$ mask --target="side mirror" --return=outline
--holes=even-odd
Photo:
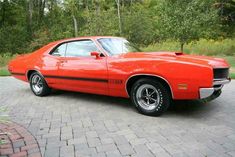
[[[92,57],[93,56],[96,56],[96,59],[100,58],[100,53],[95,51],[90,53]]]

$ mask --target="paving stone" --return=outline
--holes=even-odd
[[[93,138],[98,137],[97,132],[95,131],[90,131],[86,132],[86,137],[89,138]]]
[[[227,152],[227,154],[233,157],[235,157],[235,151],[230,151],[232,152]]]
[[[87,143],[87,139],[84,137],[80,137],[82,138],[69,139],[68,141],[68,145],[75,144]]]
[[[114,143],[113,139],[111,138],[101,138],[101,143],[104,144],[110,144]]]
[[[138,145],[134,146],[134,149],[137,154],[137,156],[147,156],[145,157],[149,156],[147,157],[153,157],[154,156],[150,151],[146,145],[140,144],[142,145]]]
[[[57,142],[53,142],[47,143],[46,148],[46,149],[57,148],[62,147],[67,145],[66,141],[59,141]]]
[[[59,148],[57,147],[58,148],[54,148],[46,149],[45,152],[45,157],[59,157]]]
[[[75,151],[74,153],[75,149],[73,145],[69,145],[71,146],[64,146],[60,147],[60,157],[74,157]]]
[[[117,146],[122,155],[129,155],[134,154],[134,151],[130,144],[126,144],[122,145],[119,145]]]
[[[117,145],[128,144],[128,140],[124,137],[126,136],[116,136],[114,137],[113,138],[114,141]]]
[[[27,156],[27,152],[26,151],[22,151],[20,152],[15,153],[11,155],[9,156],[11,157],[26,157]]]
[[[49,128],[51,124],[49,123],[41,123],[40,126],[40,128]]]
[[[167,157],[178,156],[215,157],[219,156],[228,157],[234,156],[235,146],[235,124],[234,120],[235,116],[235,99],[233,99],[235,91],[235,80],[228,85],[224,85],[223,92],[219,98],[205,104],[192,101],[188,101],[176,102],[173,108],[168,111],[161,117],[152,117],[144,116],[134,111],[130,101],[125,99],[94,95],[60,91],[54,93],[48,97],[39,98],[34,96],[30,91],[28,84],[20,81],[11,77],[0,77],[0,104],[6,105],[10,112],[10,118],[14,121],[27,128],[35,136],[40,147],[41,153],[45,156],[57,157],[64,152],[71,152],[73,146],[75,151],[67,155],[79,157],[94,156],[113,156],[150,157],[154,156]],[[28,139],[26,145],[35,144],[35,141]],[[36,149],[31,149],[31,154],[37,154]],[[8,99],[9,94],[15,99]],[[18,140],[21,136],[14,136]]]
[[[39,152],[37,153],[33,153],[28,155],[28,157],[41,157],[41,153]]]
[[[26,145],[25,144],[24,140],[16,140],[18,141],[13,141],[13,147],[16,148],[22,147]]]
[[[92,153],[91,157],[106,157],[106,154],[102,152],[101,153],[93,154]]]
[[[147,140],[144,138],[137,138],[130,140],[130,143],[133,145],[138,145],[147,143]]]
[[[31,154],[35,154],[40,152],[40,149],[38,148],[33,148],[28,150],[27,149],[27,153],[30,155]]]
[[[108,144],[99,146],[96,147],[98,152],[108,152],[113,151],[117,149],[116,145],[112,144]]]
[[[40,147],[46,146],[47,139],[39,139],[41,140],[38,139],[37,141]]]
[[[43,157],[45,152],[45,147],[40,147],[40,151],[42,155]]]
[[[89,148],[87,144],[85,143],[81,143],[83,144],[75,144],[75,151],[77,151]]]
[[[101,143],[99,139],[100,138],[88,138],[87,140],[89,148],[90,147],[96,147],[100,145],[101,145]]]
[[[5,155],[12,154],[13,153],[13,149],[11,148],[7,148],[5,149],[1,149],[1,155]]]
[[[97,154],[96,149],[94,148],[83,148],[85,149],[77,150],[76,149],[75,155],[76,153],[76,157],[78,156],[78,157],[82,156],[80,157],[85,156],[87,156],[85,155],[90,156],[91,156],[95,154]]]
[[[61,140],[68,140],[73,138],[73,136],[72,132],[69,132],[61,134]]]
[[[115,151],[110,151],[106,152],[107,157],[122,157],[122,156],[119,151],[120,150],[113,150]]]

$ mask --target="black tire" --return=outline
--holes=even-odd
[[[49,88],[43,76],[37,72],[32,73],[30,76],[30,80],[29,78],[30,82],[30,87],[32,91],[36,96],[41,96],[39,97],[45,96],[50,94],[51,90],[51,88]],[[34,79],[37,79],[35,78],[39,78],[41,79],[40,86],[41,88],[38,92],[35,88],[35,83],[33,83]]]
[[[156,80],[147,78],[143,78],[135,82],[131,90],[131,99],[133,103],[139,112],[146,115],[151,116],[158,116],[162,114],[167,110],[169,106],[171,101],[171,97],[169,92],[165,86],[160,82]],[[143,88],[144,86],[151,87],[151,88],[147,90],[146,94],[152,87],[154,92],[154,88],[155,90],[156,95],[157,96],[153,97],[157,99],[154,99],[159,101],[152,101],[155,102],[153,106],[149,109],[144,109],[142,101],[143,103],[146,99],[150,99],[148,101],[149,104],[152,96],[148,94],[149,95],[144,98],[143,97],[145,96],[141,96],[142,98],[137,98],[141,89],[142,89],[142,92],[141,92],[143,95],[144,88]],[[138,101],[137,99],[138,99],[140,100]],[[137,92],[138,90],[138,94]],[[145,98],[147,97],[149,98]],[[156,108],[155,106],[156,104]]]

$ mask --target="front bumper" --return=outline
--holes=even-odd
[[[199,89],[199,93],[200,99],[204,99],[210,97],[213,93],[222,89],[223,85],[228,83],[232,80],[229,78],[227,79],[214,79],[213,83],[213,87],[211,88],[201,88]]]

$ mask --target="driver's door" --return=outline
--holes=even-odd
[[[108,92],[108,81],[107,70],[106,57],[100,57],[96,58],[95,56],[91,56],[91,52],[95,51],[99,51],[98,50],[95,44],[92,40],[80,40],[76,41],[72,41],[67,43],[65,57],[61,59],[59,66],[60,76],[60,80],[59,82],[62,89],[69,90],[99,94],[105,94],[105,96]]]

